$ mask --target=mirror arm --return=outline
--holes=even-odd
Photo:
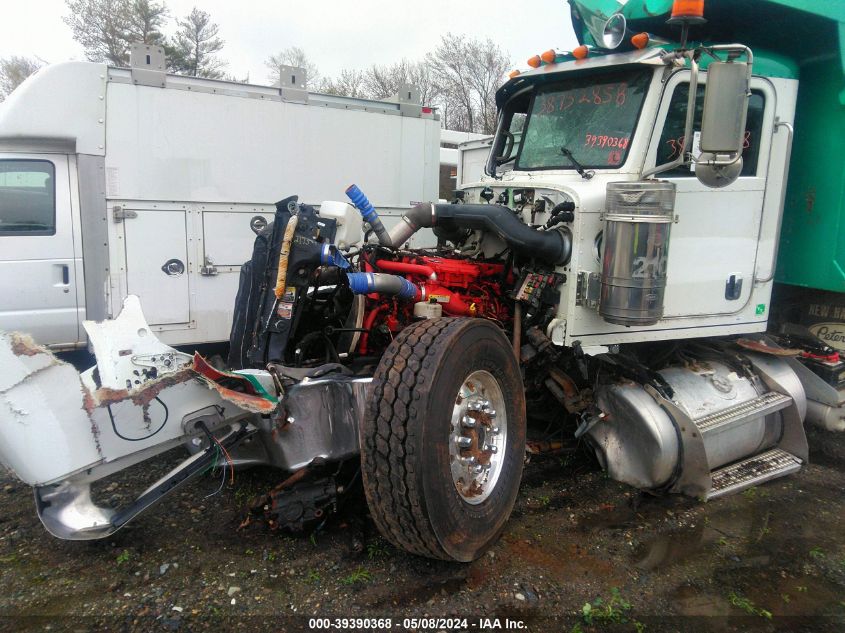
[[[490,153],[484,167],[484,174],[498,180],[501,178],[496,171],[499,164],[497,160],[499,157],[495,155],[498,141],[503,130],[505,115],[505,108],[503,107],[500,111],[497,120],[496,129],[491,147]]]
[[[699,65],[695,58],[694,51],[689,51],[689,58],[691,65],[686,118],[685,125],[684,143],[679,155],[675,160],[656,166],[650,170],[644,171],[640,180],[644,180],[649,177],[675,168],[686,163],[686,158],[687,150],[691,143],[692,130],[694,121],[696,100],[697,96]]]

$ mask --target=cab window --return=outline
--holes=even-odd
[[[0,236],[23,235],[55,235],[55,168],[51,162],[39,160],[0,160]]]
[[[676,159],[683,146],[689,88],[689,83],[677,85],[672,96],[666,120],[657,150],[656,164],[660,165]],[[765,103],[763,92],[753,89],[749,102],[743,147],[743,166],[740,176],[755,176],[757,172]],[[705,85],[701,85],[696,97],[696,111],[694,117],[693,130],[700,130],[704,104]],[[689,165],[682,165],[672,170],[663,172],[663,176],[684,177],[693,177],[694,172]],[[693,149],[691,144],[687,150]]]

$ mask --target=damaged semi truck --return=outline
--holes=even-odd
[[[610,477],[654,493],[682,493],[707,501],[799,470],[808,460],[803,424],[813,372],[767,332],[786,188],[794,179],[838,164],[837,179],[816,184],[841,191],[841,157],[825,153],[789,166],[793,136],[818,125],[812,109],[795,109],[809,90],[811,101],[828,99],[829,121],[842,129],[842,57],[825,54],[842,37],[845,15],[824,15],[799,1],[716,2],[669,0],[572,0],[573,21],[582,46],[571,52],[548,51],[530,62],[534,69],[513,75],[498,91],[499,122],[483,181],[466,186],[451,204],[420,203],[387,229],[360,182],[346,191],[350,202],[323,204],[318,211],[293,196],[278,202],[272,223],[258,232],[251,260],[241,268],[227,371],[168,347],[151,334],[137,298],[127,296],[122,313],[113,321],[85,323],[98,365],[80,374],[22,336],[4,333],[0,361],[0,459],[34,489],[38,515],[51,534],[72,540],[107,537],[181,484],[216,464],[276,466],[286,477],[254,510],[274,526],[297,530],[322,519],[344,492],[361,483],[374,521],[386,539],[414,554],[456,561],[472,561],[496,540],[506,523],[520,485],[529,417],[552,423],[591,446]],[[98,505],[91,484],[180,444],[192,455],[123,508]],[[438,237],[436,248],[411,248],[408,240],[427,227]]]

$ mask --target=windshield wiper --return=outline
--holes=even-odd
[[[575,159],[571,151],[567,147],[563,146],[561,149],[561,153],[569,159],[572,164],[584,180],[590,180],[595,174],[594,170],[589,171],[585,170],[583,166]]]

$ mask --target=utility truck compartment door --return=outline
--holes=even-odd
[[[133,210],[138,216],[125,220],[125,235],[127,287],[128,294],[139,295],[145,316],[150,325],[160,325],[188,323],[190,319],[190,292],[186,221],[186,210],[140,210],[124,209],[125,213]]]
[[[250,227],[250,223],[254,218],[258,223],[262,217],[264,226],[273,220],[273,212],[228,212],[206,211],[203,214],[204,254],[215,266],[240,266],[251,258],[256,235]]]

